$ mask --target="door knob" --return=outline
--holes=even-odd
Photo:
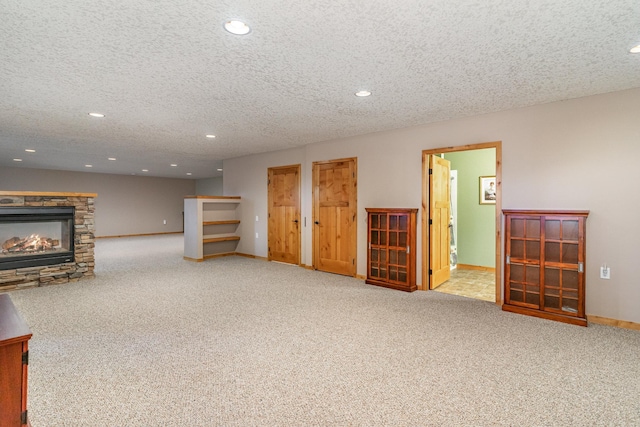
[[[319,221],[317,221],[313,222],[317,225],[319,225]]]
[[[292,221],[297,224],[299,222],[296,218],[295,220]]]

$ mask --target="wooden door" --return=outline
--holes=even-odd
[[[300,164],[291,166],[268,168],[268,259],[293,264],[300,264]]]
[[[429,178],[429,204],[430,242],[429,277],[430,289],[435,289],[450,278],[450,231],[449,227],[450,219],[450,162],[437,156],[431,154],[429,164],[430,173]]]
[[[313,265],[315,269],[350,276],[356,276],[356,263],[357,177],[357,163],[355,158],[322,162],[313,162]]]

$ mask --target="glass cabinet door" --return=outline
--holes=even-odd
[[[583,263],[580,259],[581,248],[580,239],[580,218],[546,218],[544,222],[545,238],[544,301],[544,309],[548,311],[559,311],[566,314],[577,314],[579,310],[579,290]]]
[[[389,237],[389,280],[402,283],[407,283],[408,279],[407,272],[407,248],[408,226],[408,219],[406,214],[389,214],[389,229],[388,233]]]
[[[509,237],[506,248],[509,259],[507,275],[508,281],[507,298],[508,302],[527,306],[533,308],[540,308],[540,269],[541,247],[540,241],[541,235],[540,218],[530,218],[514,217],[509,219],[508,227]]]
[[[370,249],[370,258],[369,275],[371,278],[382,279],[386,280],[388,276],[387,273],[387,215],[383,213],[371,213],[369,216],[370,237],[369,235]]]

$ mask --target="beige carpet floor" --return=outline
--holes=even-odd
[[[595,325],[585,328],[504,312],[496,304],[434,292],[406,293],[369,285],[360,280],[237,256],[193,263],[182,260],[182,235],[98,240],[96,248],[97,277],[90,281],[11,292],[11,297],[34,332],[30,344],[29,411],[33,427],[84,426],[640,426],[640,332]]]

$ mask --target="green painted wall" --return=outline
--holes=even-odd
[[[495,149],[491,149],[475,150],[447,153],[443,156],[451,162],[451,170],[458,170],[458,234],[457,239],[458,263],[478,266],[482,266],[495,268],[495,205],[479,205],[479,176],[495,176]]]

